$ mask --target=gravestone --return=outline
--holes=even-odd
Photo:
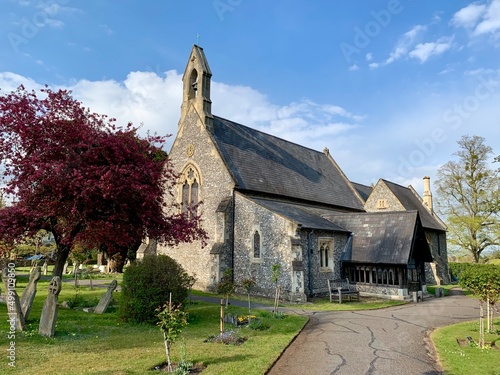
[[[54,336],[58,310],[58,296],[61,290],[61,280],[59,276],[54,276],[49,284],[48,291],[48,295],[44,303],[40,320],[39,329],[39,334],[45,336],[50,337]]]
[[[15,289],[16,283],[15,273],[9,272],[8,268],[4,268],[2,271],[2,280],[4,284],[6,292],[5,293],[5,302],[7,306],[7,310],[9,319],[8,321],[11,327],[15,327],[16,329],[21,331],[25,330],[25,320],[23,315],[19,298]]]
[[[117,286],[117,281],[115,280],[114,279],[108,287],[106,292],[101,298],[96,308],[95,309],[95,313],[98,314],[102,314],[105,312],[109,305],[113,297],[112,295]]]
[[[443,297],[444,295],[444,288],[436,288],[435,291],[435,296],[439,298],[439,297]]]
[[[67,274],[67,271],[69,264],[68,262],[64,262],[66,263],[64,264],[62,274],[65,275]]]
[[[29,277],[29,282],[27,286],[24,290],[21,297],[20,301],[21,307],[25,320],[28,320],[30,312],[37,290],[37,284],[41,276],[41,267],[39,266],[34,268]]]

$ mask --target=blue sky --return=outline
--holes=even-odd
[[[439,166],[452,159],[460,137],[466,134],[484,136],[497,155],[500,151],[500,0],[456,1],[407,0],[373,1],[226,0],[158,1],[50,0],[0,0],[0,89],[8,92],[22,83],[29,88],[37,88],[47,84],[54,88],[70,88],[77,98],[94,111],[118,118],[121,123],[143,124],[142,131],[151,130],[162,134],[175,133],[179,116],[182,90],[181,79],[192,45],[198,41],[204,49],[212,71],[212,89],[213,113],[320,151],[326,146],[350,180],[368,184],[384,178],[406,185],[411,184],[421,192],[423,175],[434,177]]]

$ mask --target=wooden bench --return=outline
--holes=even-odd
[[[330,300],[332,303],[334,299],[338,301],[341,305],[343,297],[348,297],[350,302],[354,296],[359,302],[360,297],[359,293],[360,292],[356,290],[353,285],[350,284],[348,279],[338,279],[334,280],[327,280]]]

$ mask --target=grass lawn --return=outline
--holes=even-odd
[[[322,298],[313,298],[305,304],[292,303],[284,301],[280,301],[279,307],[291,308],[299,310],[320,311],[335,311],[358,310],[370,310],[402,305],[408,303],[408,301],[393,300],[369,297],[361,297],[361,301],[343,301],[342,305],[336,302],[330,303],[328,297]],[[258,297],[251,296],[251,302],[252,306],[255,304],[273,306],[274,300],[270,298]],[[229,300],[237,300],[247,303],[248,299],[246,295],[233,294]],[[203,291],[193,290],[192,295],[216,297],[216,295],[212,293],[202,292]]]
[[[450,290],[454,288],[459,288],[459,285],[455,284],[448,284],[444,285],[429,285],[427,286],[427,290],[429,294],[435,295],[435,291],[437,287],[445,289],[444,290],[444,295],[447,296],[450,294]]]
[[[434,331],[431,336],[434,343],[439,360],[444,370],[447,375],[500,375],[500,320],[497,318],[493,328],[498,332],[491,334],[485,334],[485,343],[495,343],[496,348],[485,349],[483,350],[473,344],[462,346],[456,340],[463,340],[468,336],[472,337],[476,343],[479,338],[479,317],[477,320],[448,326],[439,328]]]
[[[47,294],[48,281],[41,281],[38,285],[38,292],[31,312],[27,331],[15,333],[16,367],[11,369],[8,365],[9,361],[6,355],[2,355],[0,361],[0,373],[5,374],[153,374],[161,372],[152,369],[166,360],[162,332],[155,326],[126,324],[120,321],[114,309],[100,316],[78,310],[60,308],[55,338],[46,338],[38,335],[38,324],[44,300]],[[239,334],[247,338],[246,342],[239,346],[203,342],[207,337],[219,334],[219,306],[197,302],[189,306],[189,323],[183,332],[188,361],[205,365],[203,375],[228,374],[263,374],[308,320],[305,316],[287,315],[282,319],[275,318],[267,311],[252,310],[252,312],[271,328],[267,330],[257,331],[246,328],[239,328]],[[67,300],[78,306],[95,306],[106,289],[100,288],[89,289],[81,287],[77,290],[71,282],[65,282],[59,298],[59,302]],[[0,348],[6,352],[10,344],[5,304],[0,304],[0,315],[5,318],[0,319]],[[173,344],[173,362],[180,360],[181,352],[181,340]],[[20,295],[27,282],[28,278],[21,275],[18,279],[18,294]],[[246,314],[248,309],[230,306],[229,311],[241,315]],[[226,330],[232,329],[226,324]]]

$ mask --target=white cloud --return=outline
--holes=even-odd
[[[430,42],[417,44],[413,50],[407,55],[410,57],[419,59],[421,63],[425,62],[432,56],[441,54],[448,50],[452,47],[453,38],[444,37],[439,39],[435,42]]]
[[[351,65],[348,70],[350,71],[354,71],[359,70],[359,66],[356,64],[352,65]]]
[[[37,83],[30,78],[19,75],[15,73],[9,72],[0,72],[0,88],[2,93],[7,93],[13,91],[21,85],[25,86],[28,89],[33,89],[37,90],[43,87],[43,86]]]
[[[498,33],[500,30],[500,0],[493,0],[490,4],[483,17],[481,22],[475,27],[474,35],[479,35],[487,33]]]
[[[461,9],[453,15],[451,22],[454,26],[459,27],[471,28],[475,26],[480,18],[482,17],[486,8],[485,4],[479,4],[473,3]]]
[[[212,113],[308,147],[321,150],[326,146],[330,147],[338,141],[337,136],[348,136],[350,131],[359,128],[359,123],[364,120],[365,116],[351,112],[340,106],[333,104],[321,104],[305,99],[295,101],[285,105],[272,104],[264,94],[248,86],[229,85],[213,81],[211,87]],[[160,76],[152,72],[131,72],[122,83],[113,80],[99,81],[81,80],[73,84],[61,87],[72,91],[75,98],[80,101],[93,112],[104,114],[117,119],[117,125],[124,125],[131,121],[136,127],[142,125],[140,132],[144,135],[147,130],[161,134],[176,134],[182,98],[182,75],[172,70]],[[4,92],[12,91],[22,83],[27,89],[39,89],[43,87],[31,79],[12,73],[0,73],[0,86]],[[173,141],[171,137],[167,143],[167,149]]]
[[[461,9],[455,13],[451,21],[452,24],[457,27],[463,27],[472,30],[472,36],[477,36],[485,34],[494,34],[495,37],[498,37],[500,33],[500,0],[492,0],[487,4],[483,4],[473,3]]]
[[[427,29],[426,26],[420,25],[416,25],[410,30],[404,34],[399,40],[395,48],[388,58],[385,63],[389,64],[405,56],[408,52],[411,47],[414,43],[415,40],[419,34]]]
[[[366,59],[366,61],[371,61],[373,58],[373,54],[371,53],[367,53],[365,57]]]
[[[385,61],[377,63],[377,62],[370,63],[369,66],[372,70],[380,67],[386,65],[390,64],[402,58],[406,57],[411,50],[420,34],[427,30],[427,27],[424,25],[416,25],[409,30],[400,37],[393,50]]]
[[[378,177],[387,178],[405,184],[415,176],[434,175],[437,166],[450,159],[456,148],[456,140],[463,134],[478,134],[487,138],[491,147],[498,153],[500,146],[496,132],[500,112],[497,104],[500,99],[499,93],[500,71],[483,69],[468,72],[463,79],[469,86],[455,92],[446,91],[440,94],[422,93],[422,102],[400,106],[395,105],[391,113],[382,118],[368,117],[333,103],[319,103],[306,99],[296,100],[285,105],[276,105],[267,96],[251,87],[230,85],[212,81],[212,109],[215,114],[319,151],[326,146],[349,178],[362,183],[376,182]],[[175,69],[160,75],[152,72],[131,72],[123,82],[111,80],[101,81],[82,80],[61,88],[73,90],[73,96],[93,111],[117,118],[117,125],[124,125],[131,120],[138,127],[142,122],[141,135],[148,130],[163,135],[176,133],[179,119],[182,96],[182,76]],[[20,83],[28,89],[41,89],[41,85],[29,78],[12,73],[0,73],[0,85],[3,93],[14,90]],[[167,150],[173,141],[172,136],[166,144]],[[475,99],[476,91],[480,97]]]

